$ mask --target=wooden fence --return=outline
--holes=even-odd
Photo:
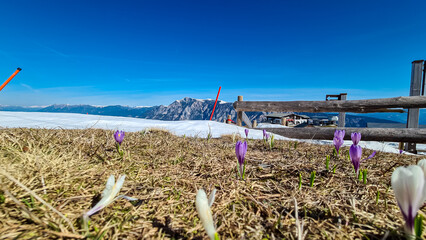
[[[402,109],[408,109],[408,113],[407,128],[343,128],[344,124],[336,128],[320,128],[316,127],[298,128],[268,128],[268,131],[287,137],[303,139],[323,139],[332,140],[336,129],[344,129],[348,132],[361,132],[363,140],[378,141],[407,142],[406,151],[416,152],[416,148],[415,143],[426,143],[426,129],[419,129],[419,108],[426,108],[426,96],[419,96],[424,94],[425,83],[424,78],[424,60],[412,62],[411,88],[409,97],[400,97],[362,100],[317,101],[243,101],[243,96],[238,96],[238,101],[234,102],[233,106],[237,112],[237,125],[242,126],[243,120],[250,127],[244,112],[286,112],[290,111],[301,112],[336,112],[343,113],[347,112],[360,113],[383,112],[406,112]],[[351,139],[348,133],[345,139]]]

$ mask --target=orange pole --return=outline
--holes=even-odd
[[[212,112],[210,119],[211,122],[215,109],[217,103],[221,88],[221,87],[220,85],[219,89],[216,99]]]
[[[0,91],[16,76],[18,72],[19,72],[23,69],[19,68],[17,68],[17,70],[3,83],[0,87]]]

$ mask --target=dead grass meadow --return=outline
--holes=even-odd
[[[294,198],[298,205],[298,218],[304,224],[305,239],[403,239],[403,219],[390,186],[391,175],[395,167],[416,164],[420,157],[379,152],[361,165],[361,169],[368,169],[368,176],[366,184],[356,178],[347,155],[348,148],[344,148],[340,157],[331,156],[329,172],[325,168],[326,155],[332,155],[333,146],[276,140],[275,147],[270,150],[262,140],[248,140],[246,181],[238,180],[236,171],[235,140],[244,140],[239,136],[223,136],[217,139],[178,137],[166,131],[153,129],[141,132],[127,133],[122,146],[124,153],[123,159],[117,152],[112,131],[92,129],[80,130],[12,129],[0,129],[0,239],[208,239],[195,210],[195,198],[198,188],[204,188],[208,195],[214,187],[218,190],[212,209],[220,239],[297,239]],[[83,231],[80,220],[83,213],[98,201],[110,174],[126,174],[126,180],[120,193],[140,199],[135,205],[121,198],[90,218],[89,233]],[[316,171],[314,186],[309,187],[311,171]],[[367,157],[373,151],[364,149],[363,157]],[[299,191],[299,173],[302,177],[302,185]],[[425,214],[425,209],[420,209],[420,214]],[[335,173],[330,169],[336,165]]]

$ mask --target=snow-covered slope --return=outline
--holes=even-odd
[[[174,134],[181,136],[183,135],[197,137],[206,138],[210,132],[214,138],[229,134],[238,134],[241,136],[245,136],[244,132],[245,128],[213,121],[197,120],[175,121],[168,121],[123,117],[104,116],[67,113],[51,113],[29,112],[14,112],[0,111],[0,128],[15,128],[19,127],[34,128],[42,128],[55,129],[57,128],[70,129],[98,128],[103,129],[131,131],[139,131],[152,128],[158,128],[168,130]],[[393,143],[371,142],[363,141],[359,143],[362,147],[379,151],[398,153],[397,147],[397,143]],[[262,129],[258,130],[251,129],[249,133],[249,138],[254,139],[262,139],[263,135]],[[312,140],[297,140],[320,144],[332,144],[332,141]],[[289,138],[278,136],[274,138],[281,140],[288,140]],[[353,143],[350,141],[345,141],[344,146],[349,146]]]

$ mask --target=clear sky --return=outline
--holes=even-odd
[[[412,60],[426,59],[426,0],[394,1],[371,0],[349,1],[283,1],[245,1],[220,0],[210,1],[160,0],[140,1],[20,0],[2,1],[0,11],[0,85],[20,66],[23,70],[0,93],[0,105],[24,105],[76,104],[148,106],[163,104],[168,106],[172,101],[187,97],[215,99],[218,88],[222,86],[220,100],[234,102],[238,95],[243,95],[245,100],[324,100],[326,94],[348,93],[348,99],[357,99],[405,96],[409,93]]]

